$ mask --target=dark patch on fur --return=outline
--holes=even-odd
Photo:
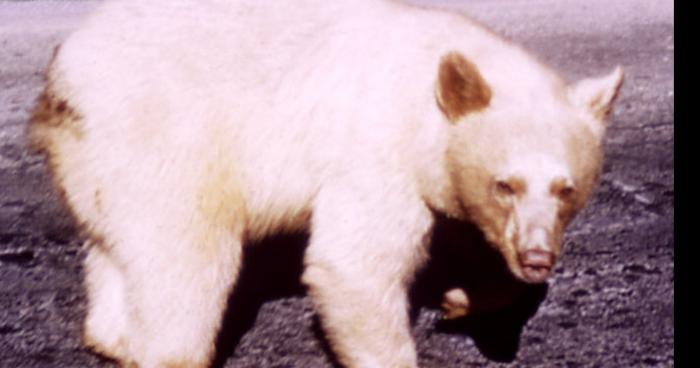
[[[32,148],[38,151],[45,151],[50,150],[49,146],[50,144],[48,136],[51,135],[50,129],[58,129],[63,130],[71,134],[75,139],[79,140],[83,138],[84,134],[81,123],[82,117],[70,104],[55,91],[54,84],[50,79],[46,83],[45,88],[38,98],[36,104],[29,122],[30,142]]]
[[[55,112],[59,114],[63,114],[64,113],[69,109],[67,105],[67,101],[63,100],[59,100],[57,105],[55,109]]]
[[[31,148],[36,151],[51,153],[50,144],[50,137],[54,135],[53,129],[60,129],[68,132],[76,139],[82,139],[84,134],[81,122],[83,118],[81,114],[77,111],[61,93],[60,88],[57,88],[55,66],[58,55],[61,47],[57,46],[54,51],[44,77],[45,83],[44,89],[37,99],[35,106],[28,124],[30,144]]]
[[[79,216],[75,213],[69,203],[68,196],[64,188],[63,181],[59,168],[61,159],[57,156],[54,140],[57,135],[61,135],[67,132],[68,136],[76,140],[82,139],[84,135],[82,124],[83,117],[60,92],[56,87],[54,66],[56,58],[60,50],[60,46],[56,46],[45,75],[45,83],[43,91],[38,97],[28,123],[28,135],[30,148],[34,151],[45,155],[46,161],[46,167],[53,184],[53,190],[62,207],[76,225],[79,234],[93,244],[105,246],[103,237],[90,229],[85,222],[80,220]]]

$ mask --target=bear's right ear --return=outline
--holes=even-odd
[[[575,104],[584,108],[595,117],[598,121],[604,121],[609,113],[621,87],[624,77],[622,67],[617,66],[611,73],[603,77],[586,79],[579,82],[570,88],[571,97]]]
[[[475,65],[460,54],[456,52],[451,52],[442,57],[439,68],[436,93],[437,103],[449,122],[454,123],[464,116],[471,112],[479,111],[485,108],[489,105],[492,93],[490,88],[481,75]]]

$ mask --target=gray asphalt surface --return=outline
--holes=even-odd
[[[568,230],[564,255],[547,287],[524,288],[502,275],[500,260],[475,241],[466,249],[466,237],[477,237],[469,227],[442,221],[434,238],[434,260],[420,276],[413,292],[414,331],[422,367],[674,367],[674,21],[672,0],[498,0],[420,1],[463,9],[502,34],[528,48],[561,71],[570,80],[607,73],[616,63],[625,66],[626,78],[606,141],[606,158],[601,183],[591,203]],[[40,92],[42,72],[53,49],[94,5],[93,1],[0,2],[0,367],[112,367],[110,362],[83,350],[78,339],[86,299],[81,284],[81,240],[51,191],[42,158],[27,151],[25,125],[33,102]],[[304,236],[275,239],[249,250],[241,281],[230,302],[231,308],[219,343],[218,367],[332,367],[333,363],[310,304],[298,282]],[[451,285],[479,288],[486,274],[504,286],[484,288],[497,292],[509,287],[521,290],[524,296],[512,307],[498,313],[449,322],[440,321],[439,294]]]

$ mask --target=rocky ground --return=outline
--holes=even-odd
[[[593,201],[568,230],[565,253],[549,285],[527,290],[519,303],[501,312],[455,321],[440,320],[439,293],[452,284],[498,291],[473,275],[487,267],[495,280],[514,285],[501,275],[499,259],[473,241],[469,251],[485,261],[474,262],[455,246],[465,247],[465,239],[474,235],[469,228],[443,220],[434,238],[434,260],[420,276],[412,294],[414,329],[422,367],[674,367],[674,34],[673,1],[667,0],[586,0],[494,0],[419,1],[463,9],[506,36],[532,50],[572,80],[607,73],[616,63],[625,66],[626,81],[613,116],[605,146],[607,155],[601,182]],[[29,112],[40,90],[42,72],[53,49],[96,3],[92,1],[0,1],[0,367],[111,367],[111,363],[81,349],[79,341],[80,323],[85,311],[85,295],[81,286],[81,240],[51,191],[42,158],[27,151],[25,128]],[[218,367],[331,367],[333,363],[308,299],[298,281],[305,237],[275,239],[250,249],[239,287],[231,298],[231,309],[219,345]],[[279,258],[279,248],[288,253]],[[272,258],[285,261],[269,263]]]

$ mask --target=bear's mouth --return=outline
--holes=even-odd
[[[551,272],[551,267],[543,266],[531,266],[521,265],[522,272],[524,281],[531,283],[541,283],[547,280]]]

